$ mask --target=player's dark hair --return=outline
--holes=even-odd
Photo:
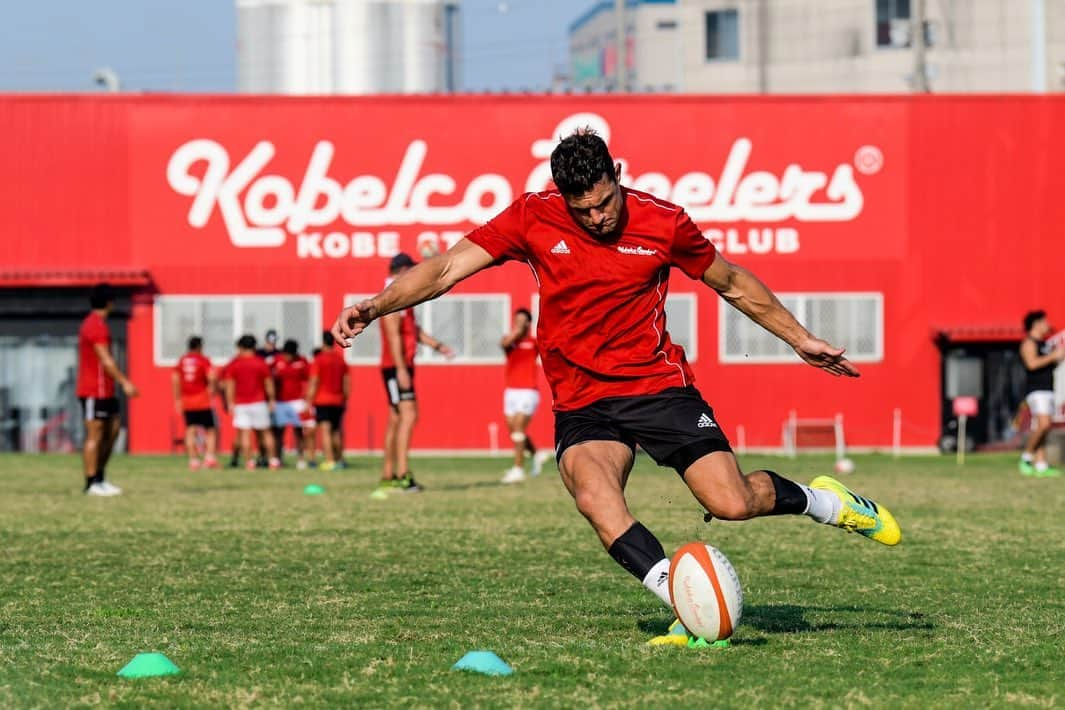
[[[562,194],[569,196],[580,196],[588,192],[605,177],[615,182],[615,166],[606,144],[591,128],[583,128],[560,141],[551,154],[550,162],[554,183]]]
[[[1025,331],[1029,332],[1035,324],[1037,322],[1042,319],[1046,318],[1046,312],[1043,310],[1034,310],[1027,313],[1024,317],[1023,323]]]
[[[330,331],[323,331],[323,342],[326,347],[332,347],[335,343],[335,339]]]
[[[198,336],[191,336],[187,342],[188,349],[191,351],[197,351],[201,349],[203,345],[203,341],[202,337]]]
[[[284,353],[292,355],[297,355],[299,350],[299,345],[297,341],[293,339],[289,339],[284,342],[282,349]]]
[[[533,318],[531,311],[525,308],[520,308],[515,311],[515,317],[524,314],[528,319],[531,322]]]
[[[106,307],[115,300],[114,292],[110,284],[105,282],[94,285],[89,296],[90,307],[93,309],[102,309]]]
[[[250,334],[245,334],[239,338],[236,344],[238,348],[245,349],[254,349],[256,346],[256,338]]]

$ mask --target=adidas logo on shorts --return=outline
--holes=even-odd
[[[570,254],[570,250],[566,244],[564,240],[560,240],[550,251],[554,254]]]
[[[698,420],[697,425],[700,428],[711,428],[717,426],[715,422],[711,418],[707,413],[703,413]]]

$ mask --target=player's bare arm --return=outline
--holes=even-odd
[[[740,266],[731,263],[719,255],[703,275],[703,281],[731,305],[793,348],[806,363],[824,370],[835,376],[858,377],[860,373],[854,365],[844,357],[844,349],[835,347],[809,333],[783,305],[766,285],[753,274]]]
[[[454,350],[442,342],[419,328],[418,331],[418,342],[449,358],[455,357]]]
[[[1035,342],[1027,338],[1022,344],[1020,350],[1021,358],[1027,370],[1035,370],[1062,361],[1065,357],[1065,348],[1060,347],[1045,355],[1039,355]]]
[[[505,350],[512,348],[528,332],[529,324],[527,317],[523,314],[520,314],[514,318],[514,324],[511,331],[503,336],[500,342],[500,347]]]
[[[236,404],[235,399],[235,381],[231,379],[227,379],[224,384],[225,386],[225,398],[228,411],[234,412]]]
[[[95,343],[93,347],[95,353],[106,374],[112,378],[120,385],[127,397],[135,397],[139,394],[139,390],[135,386],[118,367],[111,355],[109,349],[104,345],[100,343]]]
[[[331,330],[337,342],[344,348],[351,347],[350,339],[361,333],[370,322],[379,317],[434,299],[445,293],[461,281],[479,271],[492,265],[493,259],[487,251],[467,239],[463,239],[445,253],[423,261],[395,280],[378,295],[342,310]]]
[[[264,380],[264,386],[266,393],[268,402],[268,406],[271,411],[275,410],[276,396],[275,384],[272,377],[269,377]]]
[[[183,407],[181,398],[180,383],[180,375],[176,372],[171,373],[171,387],[175,405],[175,410],[180,415],[183,411]]]
[[[305,402],[308,408],[312,408],[319,388],[320,377],[316,375],[312,375],[308,380],[308,385],[305,398]]]

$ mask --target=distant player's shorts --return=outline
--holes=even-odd
[[[505,417],[509,417],[521,414],[531,417],[537,410],[540,400],[539,390],[531,389],[507,388],[504,391],[503,409]]]
[[[1037,390],[1027,394],[1025,400],[1033,416],[1053,416],[1055,408],[1055,399],[1054,392],[1050,390]]]
[[[277,402],[274,413],[274,422],[276,427],[313,427],[315,422],[304,399]]]
[[[233,427],[241,430],[255,430],[259,431],[271,429],[271,422],[270,411],[266,402],[255,402],[246,404],[238,404],[234,406],[233,415]]]
[[[658,465],[672,467],[682,476],[695,461],[710,453],[731,450],[729,443],[716,420],[712,409],[693,386],[671,388],[653,395],[604,398],[578,410],[556,412],[556,457],[560,463],[568,447],[590,441],[619,441],[634,451],[637,444],[647,452]]]
[[[196,426],[211,429],[217,428],[214,414],[211,409],[204,409],[202,410],[186,410],[184,413],[184,419],[186,427],[191,427]]]
[[[344,407],[340,406],[319,405],[315,405],[315,411],[316,421],[320,423],[329,423],[335,431],[340,429],[344,413]]]
[[[414,382],[414,368],[409,368],[411,384],[409,389],[400,389],[396,374],[396,368],[382,368],[381,371],[389,403],[394,409],[402,401],[416,401],[416,396]]]
[[[85,421],[96,420],[106,420],[119,415],[119,407],[117,399],[113,397],[109,398],[99,398],[89,397],[87,398],[79,398],[83,412],[83,418]]]

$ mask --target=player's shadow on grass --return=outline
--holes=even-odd
[[[804,607],[787,604],[764,604],[744,607],[741,624],[768,633],[813,633],[838,630],[878,630],[895,631],[934,630],[934,625],[920,612],[851,606],[825,607],[816,606]],[[655,635],[664,634],[673,619],[668,617],[656,617],[638,621],[639,628],[646,633]],[[805,617],[811,612],[828,615],[830,620],[811,622]]]

